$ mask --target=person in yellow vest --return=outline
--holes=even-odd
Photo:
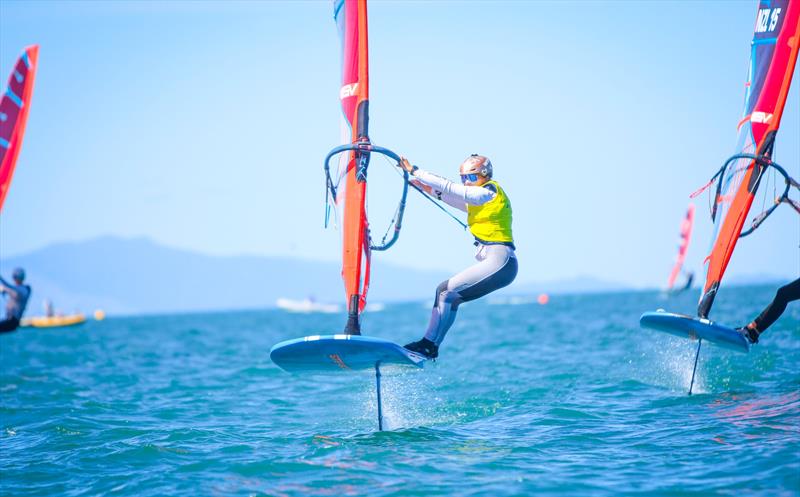
[[[475,240],[474,244],[477,248],[476,258],[478,262],[443,282],[437,287],[429,325],[422,339],[405,345],[406,349],[419,353],[431,359],[438,357],[439,348],[447,332],[454,322],[459,305],[479,298],[508,285],[515,279],[518,269],[512,232],[512,210],[510,200],[501,186],[493,178],[493,169],[489,158],[474,153],[464,161],[459,168],[461,185],[411,165],[406,158],[401,158],[400,166],[413,176],[413,182],[435,198],[467,213],[468,225]]]

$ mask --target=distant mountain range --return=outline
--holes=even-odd
[[[317,301],[341,303],[343,288],[340,264],[283,257],[248,256],[217,257],[160,246],[145,238],[124,239],[113,237],[103,237],[81,242],[59,243],[25,254],[0,260],[0,269],[6,279],[13,267],[20,266],[26,269],[34,293],[27,315],[38,314],[45,297],[55,303],[56,309],[63,311],[103,309],[112,314],[158,313],[267,308],[274,307],[278,298],[302,299],[313,296]],[[391,284],[373,284],[370,290],[370,302],[412,301],[431,298],[436,284],[447,278],[448,274],[391,265],[373,260],[372,282],[391,282]],[[627,286],[586,277],[537,283],[515,283],[501,293],[508,295],[548,293],[578,293],[628,290]]]

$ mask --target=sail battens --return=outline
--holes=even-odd
[[[5,96],[13,103],[19,108],[21,108],[25,105],[21,97],[17,95],[10,89],[9,88],[6,92]]]

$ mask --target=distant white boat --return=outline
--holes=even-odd
[[[372,304],[367,304],[364,309],[365,312],[380,312],[384,310],[385,310],[386,306],[385,304],[381,303],[370,303]]]
[[[326,304],[317,302],[312,299],[308,298],[301,300],[294,300],[286,298],[279,298],[276,302],[276,306],[281,309],[291,312],[302,313],[335,313],[340,312],[341,309],[339,305],[333,304]]]

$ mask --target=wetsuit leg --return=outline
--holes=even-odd
[[[784,311],[789,302],[800,299],[800,277],[798,279],[778,289],[774,299],[753,322],[758,332],[762,333],[778,319]]]
[[[16,330],[19,326],[20,320],[16,318],[9,318],[4,320],[0,320],[0,333],[5,332],[10,332]]]
[[[478,263],[457,274],[437,287],[437,291],[428,328],[424,337],[439,346],[443,340],[447,332],[454,322],[458,308],[461,303],[471,301],[486,295],[511,283],[517,275],[518,265],[513,250],[509,247],[501,245],[488,245],[483,248],[485,252],[483,259]]]

